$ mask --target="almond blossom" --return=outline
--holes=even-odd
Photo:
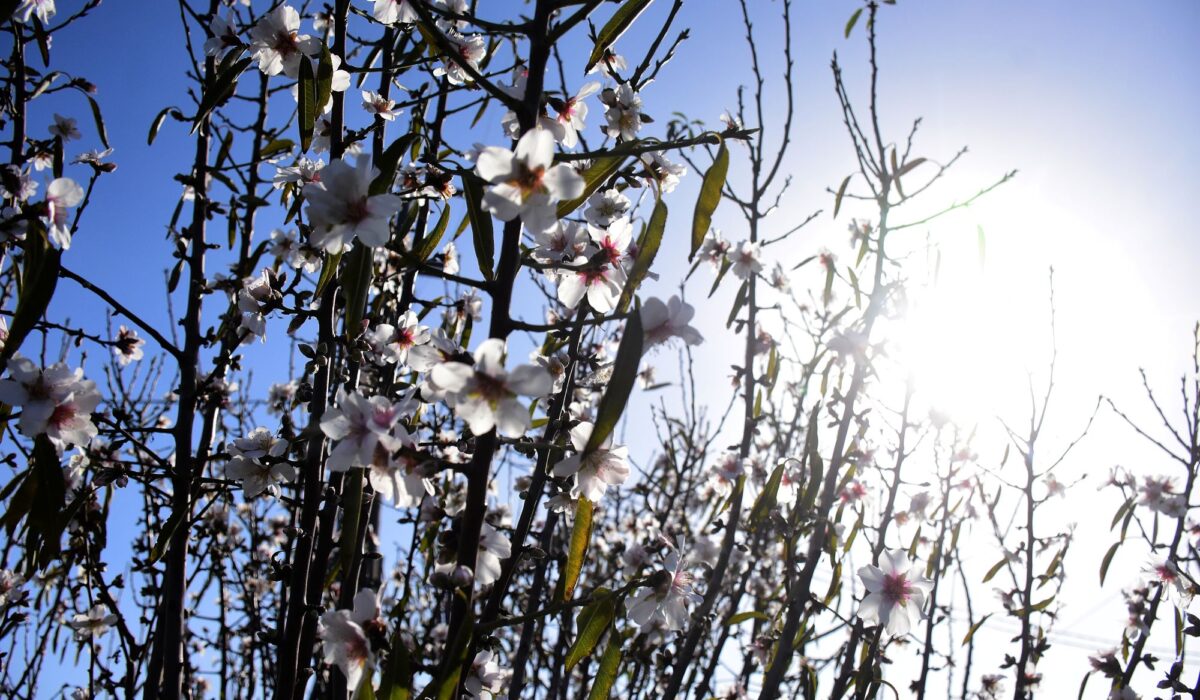
[[[145,341],[138,336],[136,331],[121,324],[118,334],[113,346],[113,353],[119,365],[126,366],[131,362],[141,360],[144,356],[143,348]]]
[[[418,345],[429,342],[431,336],[428,327],[420,325],[416,312],[409,310],[398,320],[399,326],[385,323],[374,325],[364,333],[364,339],[369,347],[368,356],[378,364],[394,363],[402,367],[407,364],[410,350]]]
[[[44,433],[60,448],[69,445],[86,446],[98,432],[90,417],[102,399],[93,381],[83,379],[83,369],[70,369],[62,361],[40,370],[30,359],[17,355],[9,361],[10,378],[0,381],[0,401],[21,408],[19,427],[21,433],[32,438]]]
[[[372,15],[377,21],[385,25],[410,24],[418,20],[419,16],[408,0],[374,0]]]
[[[631,473],[628,461],[628,448],[624,446],[613,447],[611,434],[607,437],[600,447],[589,452],[583,452],[594,429],[594,424],[589,422],[581,422],[570,430],[571,443],[576,453],[561,460],[556,464],[553,470],[554,475],[561,478],[575,475],[575,485],[572,490],[572,495],[582,496],[595,503],[603,497],[608,486],[616,486],[625,482]]]
[[[395,108],[395,101],[385,97],[378,93],[364,90],[362,92],[363,102],[363,106],[367,113],[381,118],[388,121],[392,121],[403,112]]]
[[[479,584],[485,586],[494,583],[499,577],[501,570],[501,561],[512,556],[510,540],[491,525],[485,522],[482,526],[480,541],[476,559],[475,578]]]
[[[72,228],[69,222],[70,210],[81,202],[84,196],[84,189],[70,178],[60,177],[52,181],[47,188],[45,201],[48,232],[51,241],[63,250],[69,249],[72,239]]]
[[[265,492],[278,495],[278,484],[295,481],[297,474],[293,466],[282,460],[288,450],[288,443],[275,437],[269,429],[260,427],[255,429],[247,436],[235,439],[229,450],[232,457],[224,469],[226,477],[241,481],[243,490],[247,499],[251,499]]]
[[[439,77],[445,77],[451,85],[463,85],[473,81],[471,75],[463,68],[464,64],[478,71],[479,63],[487,56],[487,44],[483,37],[476,35],[464,35],[451,28],[444,35],[455,49],[456,57],[443,56],[442,65],[434,69],[434,76]]]
[[[228,50],[242,46],[242,42],[238,34],[231,18],[222,17],[218,14],[214,14],[209,25],[210,37],[205,41],[203,48],[206,56],[214,57],[220,60]]]
[[[120,619],[117,615],[109,612],[107,607],[101,604],[96,604],[84,613],[77,613],[66,624],[73,629],[77,640],[86,641],[105,633]]]
[[[14,14],[21,17],[21,21],[28,24],[32,16],[36,14],[39,21],[44,25],[48,23],[56,14],[56,0],[21,0],[21,4],[16,9]]]
[[[49,132],[54,136],[61,138],[65,142],[81,138],[81,134],[77,126],[77,121],[73,118],[65,117],[56,113],[53,115],[54,123],[48,127]]]
[[[340,441],[329,455],[327,466],[332,471],[346,471],[352,468],[370,468],[378,459],[386,459],[387,454],[401,447],[408,435],[398,423],[412,404],[408,398],[394,404],[384,396],[379,395],[368,398],[357,391],[347,393],[344,389],[339,389],[336,399],[336,405],[327,410],[321,419],[320,426],[323,433],[330,439]],[[382,450],[384,455],[377,454]]]
[[[605,263],[598,265],[591,264],[587,257],[579,256],[572,261],[574,266],[581,269],[563,271],[558,287],[557,296],[560,302],[569,308],[576,308],[585,295],[591,308],[600,313],[608,313],[616,307],[626,281],[626,273],[622,267]]]
[[[280,5],[260,19],[250,30],[252,57],[257,60],[260,71],[269,76],[274,76],[282,73],[290,78],[298,78],[300,57],[314,55],[320,51],[321,44],[319,40],[308,35],[299,34],[300,16],[296,9],[288,5]]]
[[[616,220],[625,216],[631,208],[631,203],[628,197],[615,188],[598,191],[590,196],[587,201],[587,208],[584,213],[587,221],[594,226],[603,228],[609,226]]]
[[[641,113],[642,101],[640,97],[628,83],[623,83],[615,89],[610,88],[603,91],[600,96],[600,101],[606,105],[605,117],[607,122],[606,131],[610,137],[617,138],[627,141],[635,139],[642,126],[643,121]]]
[[[886,550],[880,559],[881,566],[867,565],[860,568],[858,574],[869,594],[860,604],[858,613],[864,620],[885,626],[886,631],[892,635],[906,635],[913,625],[924,617],[923,609],[926,594],[932,587],[932,583],[918,573],[911,571],[911,564],[905,550]]]
[[[688,607],[699,603],[703,599],[693,590],[694,576],[685,570],[686,559],[672,549],[666,558],[664,571],[660,572],[660,580],[656,585],[644,587],[626,599],[625,604],[630,618],[640,625],[642,631],[647,632],[661,626],[669,630],[683,629],[689,620]]]
[[[484,147],[476,160],[476,173],[491,185],[483,195],[483,207],[502,221],[510,221],[519,216],[527,228],[534,232],[544,231],[552,227],[557,219],[554,203],[563,199],[570,199],[581,195],[584,185],[582,177],[566,164],[554,165],[554,138],[546,129],[535,128],[528,131],[518,141],[515,152],[499,147]]]
[[[352,692],[352,697],[357,697],[360,686],[363,682],[365,672],[373,665],[375,656],[368,635],[368,630],[385,624],[379,619],[380,610],[377,592],[369,588],[365,588],[356,593],[351,610],[328,610],[321,615],[318,624],[318,636],[321,641],[325,663],[337,666],[346,679],[347,686]],[[365,683],[371,683],[368,674]]]
[[[440,363],[431,370],[429,378],[441,391],[459,418],[465,421],[475,435],[482,435],[495,428],[499,434],[508,437],[521,437],[531,422],[529,411],[517,399],[518,395],[540,397],[551,391],[553,383],[550,373],[543,368],[532,365],[521,365],[509,372],[504,369],[505,341],[494,337],[481,343],[474,353],[474,366],[454,361]]]
[[[680,299],[678,295],[674,295],[665,303],[657,297],[650,297],[643,302],[640,311],[643,330],[645,338],[644,344],[647,349],[656,345],[664,343],[674,337],[682,339],[687,345],[697,345],[703,342],[703,338],[697,329],[689,325],[695,311],[693,307]]]
[[[557,141],[567,148],[574,148],[578,142],[578,132],[584,130],[588,107],[583,100],[600,90],[600,84],[596,82],[590,82],[581,87],[577,94],[562,101],[552,100],[551,105],[555,109],[556,115],[551,122],[551,129]]]
[[[482,650],[476,654],[471,665],[470,673],[464,682],[464,689],[469,696],[483,700],[495,700],[500,698],[512,672],[499,667],[495,660],[495,654],[490,650]]]
[[[590,245],[590,238],[585,225],[578,222],[562,220],[558,222],[548,230],[535,233],[534,239],[536,244],[532,252],[534,259],[547,264],[559,263],[565,260],[573,260],[577,257],[586,254]]]
[[[745,279],[762,271],[763,267],[761,260],[761,244],[749,241],[744,241],[728,254],[728,258],[732,265],[732,272],[740,279]]]
[[[1165,597],[1174,605],[1181,610],[1185,610],[1189,607],[1194,596],[1193,586],[1190,581],[1171,560],[1163,557],[1156,557],[1145,566],[1145,572],[1151,575],[1152,579],[1151,583],[1160,586]]]
[[[392,194],[370,195],[370,185],[379,174],[368,155],[360,155],[352,167],[345,159],[332,162],[322,170],[320,181],[305,186],[303,191],[307,202],[306,213],[314,230],[310,240],[313,246],[335,254],[358,238],[366,246],[377,247],[387,244],[391,232],[387,221],[403,206],[402,198]]]

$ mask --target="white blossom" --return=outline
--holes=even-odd
[[[516,399],[519,395],[535,397],[543,396],[551,390],[553,382],[551,375],[545,369],[531,365],[521,365],[509,372],[504,369],[505,341],[493,338],[482,342],[474,354],[474,366],[459,362],[444,362],[432,368],[429,379],[442,391],[460,419],[464,420],[475,435],[482,435],[495,428],[499,434],[508,437],[521,437],[530,425],[529,411]]]
[[[628,461],[628,448],[624,446],[613,447],[611,434],[607,437],[600,447],[589,452],[583,451],[594,429],[594,424],[587,422],[581,422],[570,430],[571,443],[576,453],[561,460],[555,465],[553,472],[555,476],[562,478],[575,475],[575,485],[572,491],[573,495],[582,496],[595,503],[602,499],[608,486],[616,486],[625,482],[631,473]]]
[[[553,226],[557,218],[553,204],[559,200],[577,197],[583,192],[583,179],[566,164],[553,165],[554,141],[552,134],[543,129],[531,129],[518,141],[515,153],[501,147],[486,147],[480,153],[476,163],[476,173],[491,185],[484,194],[482,206],[501,220],[509,221],[519,216],[526,227],[535,232],[544,231]]]
[[[370,195],[369,190],[372,182],[380,173],[373,165],[369,155],[360,155],[353,166],[344,160],[333,161],[322,170],[320,182],[309,184],[304,187],[304,194],[307,200],[306,212],[314,229],[310,243],[331,253],[338,252],[358,238],[367,246],[378,247],[386,244],[391,234],[388,221],[402,206],[402,198],[391,194]]]

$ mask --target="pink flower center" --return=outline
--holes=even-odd
[[[914,589],[911,583],[903,573],[884,573],[882,593],[885,599],[891,604],[903,604],[907,603],[911,596]]]
[[[348,203],[346,214],[347,220],[351,223],[357,224],[362,222],[369,218],[370,214],[367,198],[365,196]]]
[[[56,406],[49,420],[49,423],[60,428],[68,424],[73,421],[76,415],[76,409],[74,405],[69,403],[64,403]]]

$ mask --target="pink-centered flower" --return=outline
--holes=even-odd
[[[926,594],[933,584],[919,574],[912,571],[906,551],[898,549],[884,552],[880,561],[880,566],[868,565],[860,568],[858,574],[868,592],[859,607],[858,615],[865,620],[883,625],[888,633],[894,635],[906,635],[914,624],[922,619]]]
[[[557,296],[559,301],[569,308],[575,308],[586,295],[590,307],[599,313],[608,313],[615,308],[620,298],[627,276],[622,267],[606,263],[598,265],[591,265],[588,257],[580,256],[571,261],[582,269],[564,271],[558,285]]]
[[[322,614],[318,623],[318,636],[321,641],[325,662],[338,667],[346,678],[347,686],[352,691],[352,697],[357,697],[360,684],[364,682],[364,672],[368,672],[365,682],[370,684],[369,668],[374,662],[374,653],[366,630],[385,624],[377,618],[380,611],[377,592],[365,588],[356,595],[351,610],[329,610]]]
[[[594,503],[599,501],[604,495],[608,486],[617,486],[625,482],[631,473],[628,461],[628,448],[624,446],[613,447],[611,435],[597,448],[589,452],[583,452],[594,429],[594,424],[589,422],[581,422],[570,430],[571,445],[577,452],[561,460],[556,464],[553,470],[554,475],[561,478],[575,475],[575,484],[572,490],[572,495],[585,497]]]
[[[343,389],[339,389],[335,406],[326,411],[321,420],[320,426],[323,433],[328,437],[339,442],[329,455],[327,467],[333,471],[345,471],[351,468],[367,468],[378,462],[390,459],[390,454],[401,447],[409,436],[399,422],[409,410],[412,401],[407,398],[393,404],[387,397],[378,395],[368,398],[356,391],[348,393]]]
[[[560,200],[573,198],[582,194],[584,183],[582,177],[566,164],[554,165],[554,137],[545,129],[536,128],[528,131],[518,141],[515,152],[501,147],[484,147],[476,160],[476,173],[491,185],[483,195],[483,207],[504,222],[519,217],[528,229],[534,232],[544,231],[552,227],[557,219],[554,203]]]
[[[529,412],[518,399],[519,395],[535,397],[543,396],[551,391],[553,383],[550,373],[543,368],[532,365],[521,365],[509,372],[504,368],[505,341],[493,338],[484,341],[475,351],[473,365],[455,361],[440,363],[431,370],[429,380],[445,397],[455,410],[456,415],[467,423],[473,433],[482,435],[495,428],[499,434],[508,437],[521,437],[531,422]]]
[[[373,165],[369,155],[360,155],[353,166],[344,160],[333,161],[322,169],[320,181],[305,185],[303,192],[308,202],[306,211],[313,230],[310,243],[331,253],[339,252],[357,237],[366,246],[377,247],[386,245],[391,233],[388,221],[403,205],[402,198],[392,194],[370,195],[370,185],[380,173]]]
[[[693,307],[680,299],[676,294],[665,303],[657,297],[650,297],[643,302],[640,311],[646,349],[666,342],[676,336],[689,345],[697,345],[703,342],[703,338],[697,329],[689,325],[696,312]]]
[[[288,5],[280,5],[260,19],[250,30],[252,56],[257,60],[259,69],[270,77],[281,73],[291,78],[297,78],[301,57],[316,55],[320,50],[321,44],[319,40],[308,35],[299,34],[300,16],[296,9]]]
[[[668,630],[678,630],[684,628],[688,620],[688,606],[700,603],[701,597],[693,590],[694,576],[685,570],[686,558],[679,555],[677,551],[672,550],[667,557],[665,564],[666,574],[658,585],[643,588],[628,598],[625,603],[629,617],[641,626],[643,632],[649,631],[661,626]]]
[[[63,250],[68,250],[71,244],[72,236],[71,224],[69,220],[72,208],[78,205],[84,197],[84,189],[70,178],[61,177],[54,180],[49,184],[46,193],[46,219],[48,227],[48,233],[51,241]]]

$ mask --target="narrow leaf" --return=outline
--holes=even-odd
[[[110,147],[108,139],[107,131],[100,107],[96,100],[88,95],[88,99],[99,138],[106,149]]]
[[[565,667],[570,672],[580,661],[589,656],[598,644],[605,631],[609,628],[616,616],[616,598],[610,594],[605,594],[582,609],[577,617],[576,629],[577,635],[566,656]]]
[[[659,199],[656,203],[644,234],[638,244],[638,252],[628,276],[619,306],[619,310],[623,312],[627,311],[637,289],[648,273],[660,247],[668,214],[667,206],[663,200]]]
[[[841,207],[842,201],[852,176],[853,175],[847,175],[844,179],[839,187],[835,197],[835,201],[833,213],[833,219],[837,217]]]
[[[56,287],[61,261],[61,252],[49,247],[39,223],[31,223],[25,244],[25,263],[22,272],[20,293],[4,346],[0,351],[0,368],[4,367],[45,312],[50,302]]]
[[[621,36],[637,18],[650,4],[652,0],[627,0],[603,26],[597,35],[595,43],[585,68],[585,72],[590,71],[605,55],[607,51]]]
[[[560,600],[566,601],[571,599],[580,575],[591,535],[594,506],[586,497],[580,497],[576,505],[574,521],[571,534],[567,561],[564,571]]]
[[[589,453],[600,447],[611,434],[624,410],[637,377],[644,341],[640,311],[635,310],[628,318],[613,367],[613,375],[598,406],[593,430],[582,452]]]
[[[852,32],[864,9],[860,7],[850,16],[845,26],[844,33],[844,37],[848,39]]]
[[[619,170],[624,160],[624,156],[602,156],[593,160],[588,169],[583,172],[584,188],[580,196],[574,199],[564,201],[559,203],[557,209],[557,217],[562,219],[583,205],[596,190]]]
[[[218,75],[210,87],[204,93],[196,116],[191,129],[191,134],[195,132],[207,116],[234,91],[238,78],[252,62],[252,58],[245,58],[225,67]]]
[[[722,142],[715,160],[703,177],[699,195],[695,208],[692,231],[691,251],[689,255],[689,261],[700,248],[711,225],[712,217],[722,197],[722,190],[725,183],[729,165],[729,154],[726,144]]]
[[[601,658],[596,672],[593,678],[593,683],[586,700],[607,700],[617,679],[622,655],[622,649],[623,637],[614,631],[609,637],[609,641]]]
[[[494,277],[493,267],[494,255],[494,233],[491,215],[482,208],[483,181],[469,172],[462,176],[463,192],[471,224],[474,249],[480,272],[486,280],[491,281]]]
[[[972,625],[963,639],[961,643],[964,646],[970,643],[976,633],[992,615],[992,613],[988,613],[981,618]]]

